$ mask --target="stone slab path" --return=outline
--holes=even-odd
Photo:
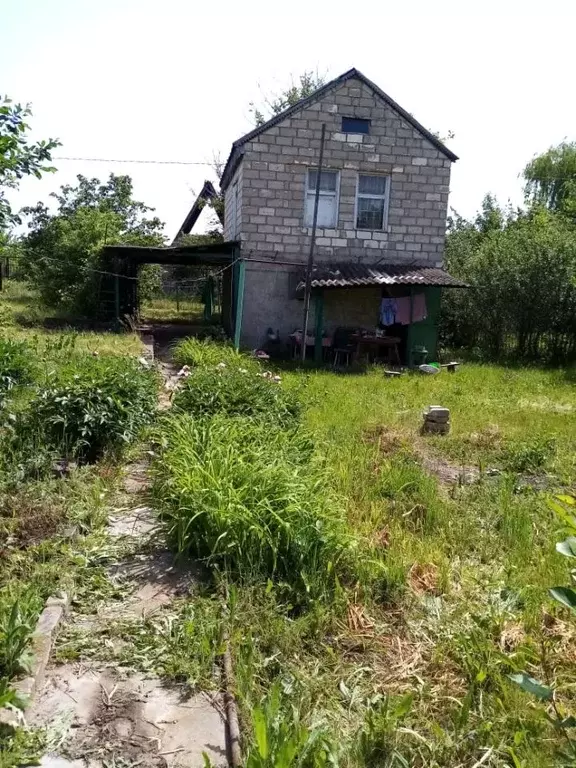
[[[190,694],[186,686],[167,685],[157,677],[117,663],[88,660],[61,664],[50,662],[46,672],[44,683],[27,715],[29,725],[47,728],[50,735],[50,752],[42,758],[41,765],[48,768],[201,768],[205,765],[204,752],[214,766],[228,766],[223,705],[219,695]],[[109,578],[121,588],[123,597],[99,608],[95,615],[77,614],[72,610],[66,620],[67,627],[102,636],[102,630],[118,621],[153,615],[169,605],[174,598],[190,594],[201,575],[194,566],[178,567],[157,533],[154,515],[148,506],[128,506],[114,510],[109,517],[108,533],[112,542],[127,542],[130,555],[108,568]],[[125,483],[126,498],[136,500],[147,490],[146,462],[128,465]]]

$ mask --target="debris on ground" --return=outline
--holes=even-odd
[[[422,434],[440,434],[444,435],[449,433],[450,429],[450,413],[449,409],[438,405],[430,405],[423,415],[423,419]]]

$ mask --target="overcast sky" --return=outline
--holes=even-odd
[[[576,140],[576,99],[573,94],[576,0],[453,0],[396,0],[259,2],[200,2],[189,0],[0,0],[0,92],[33,105],[33,135],[37,138],[58,137],[63,145],[55,155],[67,157],[186,161],[208,164],[215,151],[226,157],[232,141],[251,128],[248,102],[279,90],[305,69],[317,69],[330,79],[355,66],[431,130],[456,134],[447,144],[461,158],[453,167],[450,204],[465,216],[473,215],[486,191],[494,192],[502,201],[522,202],[520,173],[529,158],[564,139]],[[215,177],[209,164],[184,166],[120,164],[57,160],[58,173],[41,181],[27,180],[12,201],[19,206],[47,199],[50,192],[79,173],[104,178],[112,171],[132,175],[137,197],[156,208],[172,237],[205,179]]]

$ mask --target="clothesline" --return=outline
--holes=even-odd
[[[411,297],[383,298],[381,302],[380,313],[380,321],[382,325],[387,326],[395,324],[408,325],[414,322],[419,322],[427,318],[426,298],[424,293],[419,293]]]

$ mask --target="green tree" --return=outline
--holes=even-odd
[[[8,228],[11,224],[19,222],[19,217],[13,213],[6,196],[7,190],[16,188],[23,177],[31,175],[41,178],[42,173],[53,172],[54,168],[46,164],[51,162],[51,151],[61,144],[56,139],[31,143],[28,136],[29,126],[26,120],[31,114],[29,105],[12,104],[10,99],[0,96],[0,230]]]
[[[317,72],[306,70],[295,81],[293,77],[291,85],[275,96],[264,95],[263,104],[259,106],[252,101],[248,107],[256,126],[260,126],[276,115],[295,104],[299,101],[311,95],[317,90],[324,85],[326,81],[325,77]]]
[[[158,218],[147,216],[153,209],[134,199],[131,177],[111,174],[107,182],[102,183],[97,179],[78,176],[78,186],[65,185],[53,195],[58,202],[58,211],[53,215],[43,203],[22,210],[28,217],[29,233],[22,238],[23,272],[27,280],[36,288],[47,305],[78,314],[93,315],[97,308],[102,267],[100,257],[104,245],[121,244],[157,246],[163,244],[162,223]],[[156,284],[158,268],[146,268],[143,283],[151,291]]]
[[[564,142],[555,147],[552,147],[544,153],[535,157],[524,169],[524,177],[526,181],[525,190],[526,197],[529,202],[544,205],[551,210],[571,216],[576,218],[576,142]]]
[[[445,293],[441,324],[444,341],[449,345],[476,348],[486,357],[497,358],[508,352],[520,358],[541,359],[545,355],[552,359],[560,359],[566,354],[576,354],[576,229],[566,217],[538,205],[526,211],[503,210],[492,197],[486,197],[482,212],[472,221],[451,218],[446,247],[446,265],[449,271],[470,283],[472,289]]]

